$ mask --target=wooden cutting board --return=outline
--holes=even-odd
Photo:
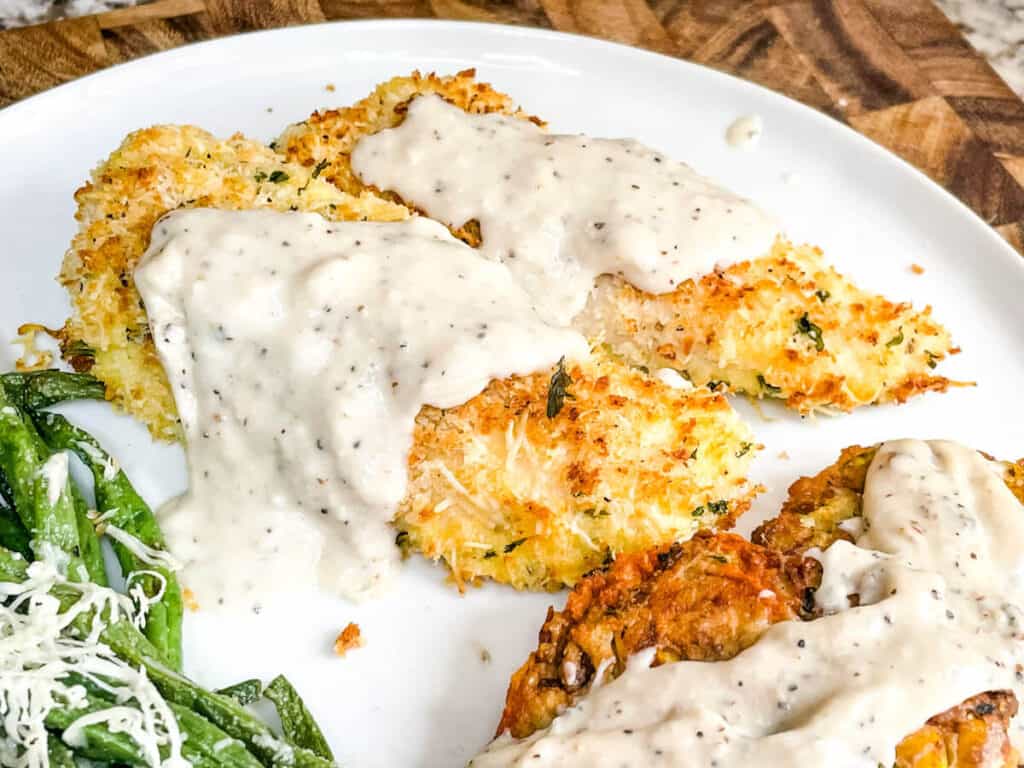
[[[77,19],[0,32],[0,106],[118,62],[192,42],[240,32],[331,20],[394,17],[432,17],[536,26],[589,35],[630,44],[697,62],[752,80],[830,114],[912,163],[963,201],[1018,249],[1024,253],[1024,104],[930,0],[488,0],[159,0],[150,4]]]

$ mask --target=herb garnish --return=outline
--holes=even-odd
[[[897,334],[888,341],[886,343],[886,347],[893,347],[903,343],[904,339],[903,328],[900,326]]]
[[[752,446],[752,442],[743,442],[741,445],[739,450],[735,452],[735,457],[740,458],[744,456],[751,450]]]
[[[262,171],[257,171],[254,175],[254,179],[256,183],[261,183],[267,179],[268,177],[266,173]]]
[[[815,291],[815,295],[821,303],[825,303],[827,299],[831,296],[830,291],[820,289]]]
[[[496,556],[496,552],[492,549],[488,550],[487,550],[483,556],[483,559],[490,559],[495,557]]]
[[[278,183],[286,181],[289,179],[289,175],[285,172],[280,170],[276,170],[271,173],[269,177],[269,181],[273,183]]]
[[[930,351],[926,351],[927,359],[927,363],[928,367],[933,369],[936,368],[939,356],[934,353]]]
[[[574,395],[568,392],[568,387],[574,382],[564,369],[564,357],[559,360],[557,368],[550,381],[547,399],[546,416],[550,419],[555,418],[562,409],[566,398],[575,399]]]
[[[319,177],[320,173],[329,165],[329,161],[327,159],[323,159],[317,163],[312,172],[311,177],[315,179]]]
[[[728,562],[727,558],[724,556],[716,554],[709,554],[710,558],[720,563],[724,564]]]
[[[705,511],[705,507],[702,505],[695,508],[691,512],[691,517],[700,517],[704,515]]]
[[[506,554],[513,551],[524,543],[528,539],[522,538],[513,541],[505,545],[503,550]]]
[[[814,343],[817,351],[822,351],[825,346],[822,334],[822,329],[817,325],[810,321],[808,314],[805,312],[797,321],[796,326],[797,332],[807,335]]]
[[[764,391],[772,395],[776,395],[781,393],[781,388],[768,383],[762,374],[757,374],[757,381]]]
[[[713,514],[720,515],[726,514],[728,510],[728,503],[725,499],[720,500],[708,503],[707,507]]]

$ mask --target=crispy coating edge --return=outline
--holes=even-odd
[[[562,612],[550,609],[539,635],[538,648],[512,677],[498,733],[509,731],[519,739],[549,725],[559,712],[587,693],[602,669],[604,682],[622,673],[628,657],[646,648],[656,648],[654,665],[685,659],[708,661],[729,658],[750,645],[773,623],[799,617],[808,604],[808,589],[820,583],[820,566],[814,559],[778,554],[732,534],[712,534],[703,530],[690,540],[619,557],[611,566],[587,576],[570,594]]]

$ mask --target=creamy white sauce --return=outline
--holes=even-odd
[[[582,309],[598,275],[615,274],[651,293],[667,293],[684,281],[710,272],[715,268],[766,254],[778,230],[773,220],[749,202],[694,172],[691,168],[633,140],[614,140],[547,133],[531,122],[499,115],[470,115],[435,96],[422,96],[413,101],[402,125],[360,140],[352,154],[352,166],[365,182],[395,192],[433,217],[457,226],[475,218],[480,224],[483,242],[480,250],[493,260],[507,264],[547,318],[564,324]]]
[[[739,117],[730,124],[726,131],[725,137],[728,145],[733,148],[747,150],[756,148],[763,132],[763,120],[758,114],[752,114]]]
[[[135,274],[158,351],[172,387],[185,435],[190,489],[159,512],[170,549],[184,564],[183,580],[203,607],[258,605],[269,593],[321,587],[350,597],[370,594],[387,581],[399,559],[389,521],[406,491],[408,454],[416,414],[425,403],[444,408],[465,403],[494,379],[550,367],[561,357],[586,355],[587,343],[574,332],[544,325],[504,266],[485,260],[437,223],[420,217],[397,223],[333,223],[315,215],[257,211],[233,212],[199,209],[174,212],[154,226],[151,245]]]
[[[893,765],[897,744],[933,716],[987,690],[1012,689],[1020,696],[1024,691],[1015,669],[1024,661],[1024,647],[1018,623],[1022,603],[1021,574],[1024,563],[1024,510],[999,479],[998,467],[974,451],[952,443],[905,440],[883,444],[869,470],[864,501],[864,531],[855,545],[841,540],[820,555],[825,577],[815,599],[825,615],[814,621],[775,624],[749,649],[727,662],[679,662],[650,669],[648,661],[632,660],[621,678],[598,688],[555,720],[550,728],[520,742],[503,735],[470,764],[477,768],[518,765],[612,767],[678,766],[874,768]],[[859,607],[850,607],[849,595],[859,595]]]

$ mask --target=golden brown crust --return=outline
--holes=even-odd
[[[756,451],[751,432],[722,396],[703,389],[689,391],[674,389],[597,351],[587,359],[566,364],[572,396],[553,420],[545,414],[552,371],[495,381],[469,403],[444,411],[425,407],[418,416],[409,461],[409,492],[394,520],[402,542],[433,558],[445,560],[459,586],[487,577],[522,588],[555,589],[571,584],[615,555],[689,537],[701,527],[729,528],[748,507],[755,490],[746,482],[747,468]]]
[[[918,312],[908,303],[898,303],[862,290],[825,263],[821,250],[778,240],[769,255],[685,282],[673,293],[652,296],[610,275],[599,279],[586,309],[574,324],[591,338],[601,339],[630,360],[653,368],[671,367],[684,372],[694,384],[720,386],[755,397],[776,397],[803,414],[822,409],[850,410],[866,404],[901,402],[927,391],[945,391],[952,382],[932,372],[939,361],[956,351],[946,330],[931,318],[930,307]]]
[[[685,659],[710,661],[730,658],[753,643],[772,623],[799,617],[808,589],[820,582],[820,566],[813,559],[782,556],[733,535],[702,532],[689,541],[617,558],[611,567],[588,576],[570,593],[564,611],[550,610],[540,633],[538,648],[512,678],[498,733],[508,730],[519,739],[549,724],[556,714],[589,690],[599,668],[606,664],[605,681],[620,675],[629,656],[644,649],[656,648],[655,665]]]

